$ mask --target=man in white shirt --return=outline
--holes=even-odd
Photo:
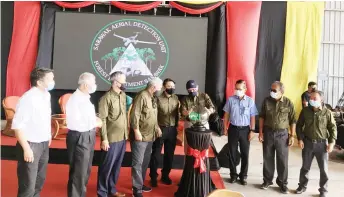
[[[17,151],[18,163],[17,167],[18,185],[18,197],[38,197],[43,187],[46,175],[46,170],[49,158],[49,147],[51,140],[51,105],[50,94],[48,91],[53,89],[55,84],[53,71],[46,68],[35,68],[30,75],[30,80],[32,88],[21,97],[16,107],[16,112],[12,124],[12,128],[18,141],[17,144]]]
[[[90,95],[96,91],[97,88],[94,74],[86,73],[81,74],[78,81],[79,87],[73,94],[68,101],[66,105],[66,118],[67,126],[69,130],[66,139],[69,163],[70,168],[69,170],[68,193],[68,197],[82,197],[86,196],[86,186],[90,175],[94,151],[96,132],[95,128],[101,126],[101,121],[97,119],[94,105],[90,102]]]

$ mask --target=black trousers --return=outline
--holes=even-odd
[[[229,156],[229,163],[230,175],[232,178],[236,178],[239,176],[241,180],[242,179],[247,179],[248,166],[249,162],[249,153],[250,141],[248,140],[249,130],[249,126],[242,127],[238,127],[231,125],[228,129],[228,134]],[[237,168],[236,170],[237,163],[238,145],[240,145],[241,166],[241,170],[239,175],[237,173]]]
[[[17,157],[18,163],[17,167],[18,185],[18,197],[39,197],[45,181],[46,177],[46,171],[49,158],[49,141],[38,143],[28,142],[30,147],[33,151],[34,159],[33,163],[31,163],[24,161],[24,154],[22,146],[18,142],[16,146],[17,152]]]
[[[162,172],[162,177],[168,177],[170,172],[172,168],[173,161],[177,138],[177,130],[175,126],[171,127],[160,127],[162,131],[162,137],[156,139],[153,144],[152,149],[152,153],[150,163],[150,175],[151,179],[157,179],[158,175],[157,171],[161,154],[162,146],[164,145],[163,165]]]
[[[153,142],[130,141],[132,156],[132,167],[131,171],[132,179],[133,194],[142,193],[142,189],[144,181],[145,181],[146,173],[150,160],[150,158],[152,150],[152,146]]]
[[[264,131],[263,138],[263,176],[264,182],[271,184],[273,180],[275,169],[275,154],[276,156],[277,172],[278,176],[276,180],[277,183],[282,185],[287,186],[288,182],[288,161],[289,149],[288,144],[289,138],[288,129],[277,130],[275,131],[269,128],[264,127],[263,133]]]
[[[97,191],[98,197],[106,197],[109,195],[117,193],[116,184],[118,180],[118,179],[121,166],[125,152],[126,146],[126,140],[122,140],[122,141],[110,143],[109,145],[110,147],[108,151],[101,150],[101,163],[98,169],[98,178]]]
[[[320,171],[319,192],[327,192],[328,180],[328,160],[327,145],[326,141],[318,142],[312,142],[312,141],[308,139],[303,140],[304,144],[304,148],[302,151],[302,167],[300,171],[299,185],[306,188],[309,180],[309,173],[314,156],[315,157],[317,161]]]
[[[69,197],[86,197],[86,186],[88,182],[91,170],[93,158],[96,133],[95,130],[85,132],[81,132],[69,130],[66,139],[68,156],[69,164],[69,172],[68,189],[67,193]]]

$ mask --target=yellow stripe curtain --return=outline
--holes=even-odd
[[[287,14],[286,25],[285,42],[283,62],[281,76],[281,80],[285,85],[285,96],[292,100],[295,106],[297,117],[302,109],[301,94],[307,89],[308,81],[316,81],[317,77],[318,58],[319,56],[322,26],[324,11],[324,2],[287,2]]]

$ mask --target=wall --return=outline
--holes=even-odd
[[[318,85],[319,89],[324,91],[325,95],[325,102],[329,103],[333,107],[335,107],[344,91],[344,1],[332,1],[330,2],[326,2],[325,7],[324,19],[323,24],[323,31],[319,61],[318,70]]]

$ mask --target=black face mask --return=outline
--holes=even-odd
[[[175,90],[175,88],[167,88],[169,89],[165,89],[165,92],[170,95],[174,94]]]
[[[126,89],[126,87],[124,86],[125,85],[117,81],[118,83],[119,85],[120,83],[120,87],[118,87],[121,91],[125,91]]]
[[[126,87],[122,85],[120,85],[122,86],[118,88],[122,91],[125,91],[126,89]]]
[[[189,96],[193,97],[197,96],[197,92],[189,92]]]

